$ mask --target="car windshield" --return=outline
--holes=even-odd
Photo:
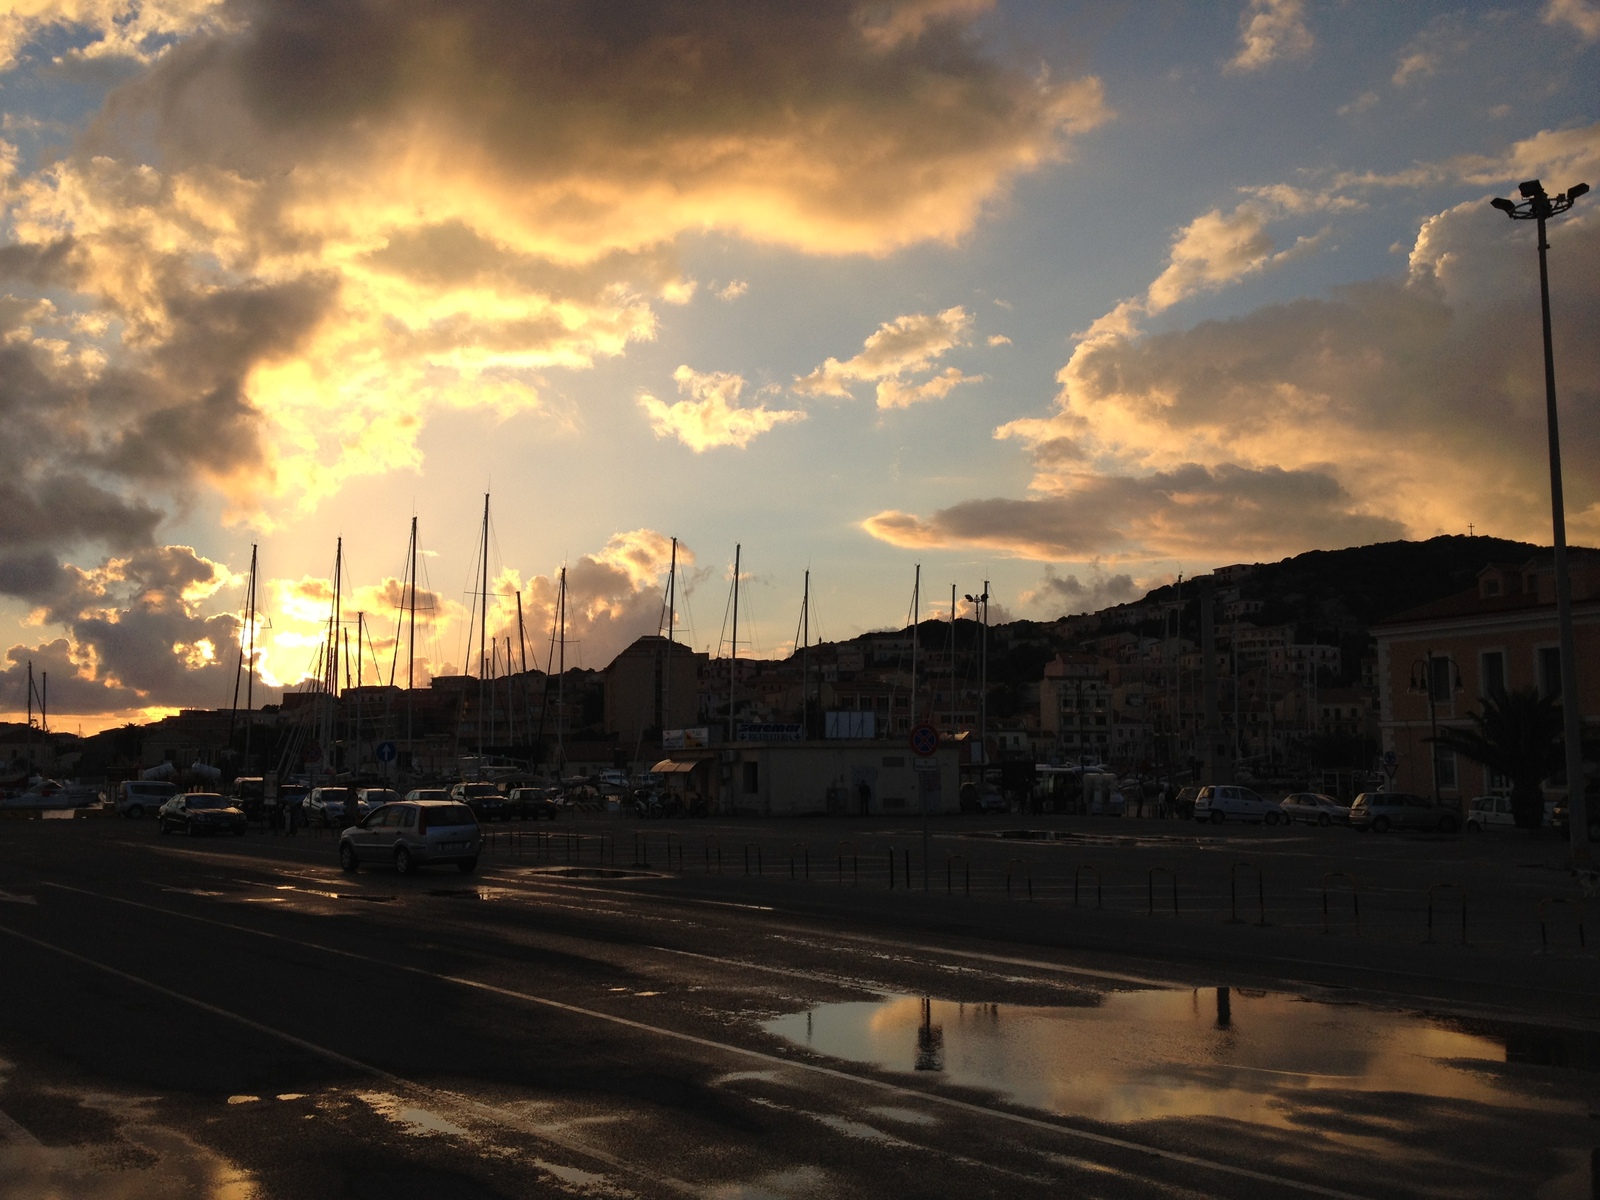
[[[472,784],[464,786],[461,793],[468,798],[494,797],[498,794],[497,789],[491,784]]]
[[[379,805],[392,802],[400,799],[394,791],[379,791],[373,790],[365,793],[365,802],[371,805]]]
[[[342,802],[348,797],[348,790],[343,788],[322,788],[319,793],[321,799],[326,802]]]
[[[470,825],[476,825],[476,818],[467,806],[460,804],[450,804],[425,809],[426,824],[431,828]]]
[[[186,801],[188,808],[220,808],[227,807],[227,801],[221,795],[213,794],[188,794]]]

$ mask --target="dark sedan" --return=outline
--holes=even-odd
[[[192,793],[179,793],[162,805],[156,816],[160,832],[166,834],[176,830],[190,835],[230,833],[239,836],[246,832],[247,815],[229,798],[215,793]]]

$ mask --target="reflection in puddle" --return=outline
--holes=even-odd
[[[1175,1117],[1221,1117],[1281,1128],[1305,1127],[1309,1109],[1344,1105],[1333,1093],[1391,1093],[1451,1102],[1574,1115],[1584,1107],[1545,1088],[1521,1088],[1506,1076],[1509,1043],[1505,1033],[1473,1032],[1414,1015],[1306,1001],[1286,995],[1223,988],[1192,992],[1156,991],[1108,993],[1098,1006],[1047,1008],[955,1003],[909,996],[823,1005],[766,1022],[766,1030],[823,1053],[896,1070],[937,1073],[949,1082],[992,1089],[1015,1101],[1052,1112],[1118,1123]],[[1374,1118],[1388,1103],[1364,1105]]]

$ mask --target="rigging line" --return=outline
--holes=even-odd
[[[414,556],[412,552],[416,529],[414,516],[408,540],[408,546],[396,600],[396,629],[389,681],[389,686],[393,688],[396,675],[398,656],[398,650],[401,640],[406,609],[407,587],[408,581],[413,591],[414,597],[415,580],[410,578],[412,561]]]

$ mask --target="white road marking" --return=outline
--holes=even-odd
[[[1156,1160],[1189,1166],[1338,1200],[1370,1200],[1358,1194],[1157,1147],[1003,1109],[994,1108],[836,1068],[756,1050],[473,979],[431,971],[325,945],[52,882],[52,887],[197,923],[206,924],[482,992],[619,1026],[649,1035],[882,1091],[899,1097],[919,1099],[981,1117],[991,1118],[1116,1150],[1134,1152]],[[0,926],[1,932],[211,1012],[349,1066],[495,1114],[504,1112],[480,1101],[410,1081],[315,1044],[16,931]],[[570,1147],[639,1175],[644,1173],[596,1149],[576,1146]],[[700,1190],[667,1177],[651,1177],[698,1195]],[[508,1122],[517,1120],[512,1114],[503,1114]]]
[[[514,1113],[460,1093],[417,1082],[210,1003],[21,932],[0,925],[0,932],[88,967],[240,1025],[346,1067],[379,1078],[397,1087],[405,1088],[469,1110],[482,1117],[560,1146],[570,1152],[605,1163],[616,1170],[659,1184],[686,1195],[701,1196],[703,1189],[676,1178],[637,1167],[603,1150],[530,1124]],[[295,943],[339,954],[343,952],[311,943]],[[168,915],[183,916],[155,906],[138,905]],[[82,889],[70,888],[88,895],[99,895]],[[374,959],[368,961],[376,965],[385,965]],[[228,926],[248,933],[245,928]],[[99,896],[110,901],[118,898]]]

